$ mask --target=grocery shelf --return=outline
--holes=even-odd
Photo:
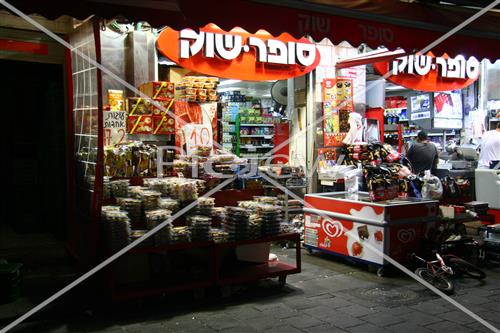
[[[267,278],[278,277],[281,285],[285,283],[287,275],[301,272],[301,260],[300,233],[284,233],[278,235],[259,238],[221,243],[207,242],[183,243],[162,246],[137,248],[131,250],[125,255],[132,255],[142,253],[149,253],[162,252],[170,250],[195,249],[206,249],[209,260],[207,262],[206,270],[199,274],[168,275],[164,278],[157,276],[150,281],[128,283],[121,285],[117,284],[117,273],[114,269],[115,265],[111,265],[108,271],[110,297],[114,300],[120,300],[145,297],[161,294],[200,289],[209,287],[257,280]],[[279,261],[266,262],[261,264],[242,262],[237,262],[224,267],[224,255],[227,249],[235,249],[242,245],[276,242],[293,241],[296,245],[295,265]]]
[[[442,137],[444,135],[455,135],[457,134],[447,133],[446,134],[440,133],[428,133],[427,135],[430,137],[434,137],[432,136],[438,137]],[[416,132],[415,134],[404,134],[403,137],[415,137],[417,136]]]
[[[275,146],[273,145],[266,145],[268,146],[260,145],[256,146],[248,145],[242,145],[240,148],[250,149],[255,148],[272,148]]]
[[[240,157],[244,158],[253,159],[258,159],[265,160],[271,158],[273,158],[273,156],[247,156],[242,154]]]
[[[273,124],[263,124],[265,123],[259,124],[242,124],[244,123],[240,124],[240,126],[244,126],[249,127],[249,126],[256,127],[272,127],[275,125]]]
[[[241,138],[249,137],[262,138],[271,139],[273,136],[273,134],[269,135],[240,135]]]
[[[386,112],[390,112],[398,110],[401,111],[399,110],[407,109],[407,107],[401,107],[397,108],[385,108],[384,111]]]

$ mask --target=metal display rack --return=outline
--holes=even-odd
[[[145,255],[150,257],[156,255],[162,258],[173,258],[181,251],[197,251],[201,250],[207,255],[206,270],[203,274],[194,274],[188,272],[184,275],[161,280],[156,279],[149,281],[143,281],[120,285],[117,281],[118,273],[115,265],[108,269],[108,292],[111,299],[115,301],[193,290],[198,290],[210,287],[218,287],[269,278],[278,278],[280,287],[285,286],[287,275],[301,273],[300,233],[288,233],[269,237],[221,243],[207,242],[198,242],[174,244],[154,247],[138,247],[130,250],[125,256]],[[295,264],[278,261],[270,261],[259,263],[240,262],[236,264],[224,264],[224,253],[240,246],[264,243],[279,242],[283,241],[294,242],[296,251]]]

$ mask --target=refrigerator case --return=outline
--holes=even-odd
[[[357,200],[348,199],[347,192],[330,192],[332,193],[310,194],[305,196],[306,205],[305,211],[304,245],[309,250],[315,250],[345,257],[367,264],[382,267],[388,263],[381,254],[384,253],[399,262],[407,260],[410,253],[418,253],[421,239],[425,236],[430,228],[435,227],[435,222],[438,218],[438,201],[410,198],[402,200],[397,199],[388,201],[376,202],[371,202],[368,193],[360,192]]]

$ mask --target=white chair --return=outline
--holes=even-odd
[[[482,169],[476,169],[475,174],[475,184],[476,200],[482,202],[487,202],[490,209],[500,209],[500,170]]]

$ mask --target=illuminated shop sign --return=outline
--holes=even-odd
[[[452,58],[446,55],[440,57],[436,57],[430,52],[426,55],[411,55],[398,58],[390,62],[382,62],[374,63],[373,65],[377,72],[382,75],[387,73],[392,74],[386,79],[394,83],[414,90],[429,91],[445,91],[461,89],[471,84],[478,79],[480,72],[480,63],[474,56],[467,59],[461,55]]]
[[[434,57],[426,55],[409,55],[409,56],[398,58],[392,62],[392,75],[399,75],[400,73],[411,74],[417,74],[423,76],[427,75],[432,70],[438,70],[439,76],[445,78],[478,79],[480,68],[480,63],[476,58],[472,57],[467,60],[462,56],[460,55],[454,58]]]
[[[305,38],[296,39],[287,33],[275,37],[263,30],[259,30],[255,34],[251,34],[240,28],[235,28],[228,32],[224,31],[213,24],[209,24],[199,30],[185,29],[178,31],[168,28],[162,31],[157,40],[157,47],[167,58],[184,67],[200,73],[227,78],[247,80],[271,80],[284,79],[303,75],[311,71],[319,64],[320,58],[319,52],[314,44]]]

